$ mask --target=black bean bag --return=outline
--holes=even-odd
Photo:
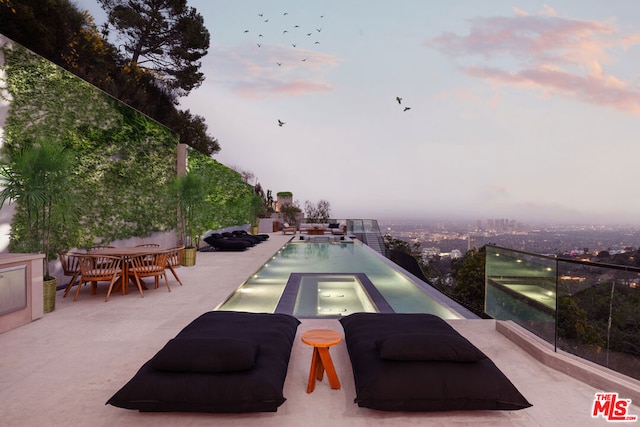
[[[142,412],[213,412],[230,413],[253,412],[275,412],[284,401],[283,390],[291,350],[299,321],[290,315],[278,314],[213,311],[201,315],[182,330],[175,338],[171,340],[151,359],[142,366],[135,376],[108,400],[107,404],[127,409],[136,409]]]
[[[345,332],[345,340],[352,365],[356,389],[355,402],[361,407],[389,411],[441,411],[464,410],[517,410],[532,406],[488,357],[439,317],[428,314],[355,313],[340,319]]]
[[[269,235],[267,234],[250,234],[248,233],[244,230],[235,230],[231,233],[237,236],[250,236],[257,239],[261,242],[269,239]]]
[[[232,241],[241,241],[245,242],[251,246],[254,246],[259,243],[259,241],[250,237],[240,236],[236,236],[233,234],[229,232],[224,232],[220,234],[225,238]]]
[[[243,251],[252,246],[245,241],[225,239],[222,235],[218,234],[212,234],[202,239],[212,247],[218,250],[225,251]]]

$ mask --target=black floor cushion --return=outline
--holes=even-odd
[[[356,389],[355,402],[362,407],[390,411],[508,410],[517,410],[532,406],[489,358],[439,317],[428,314],[355,313],[340,319],[345,332],[345,340],[352,365]]]
[[[277,314],[213,311],[201,315],[187,326],[150,360],[143,365],[133,378],[111,397],[107,403],[118,407],[146,412],[217,412],[228,413],[251,412],[275,412],[284,401],[283,390],[291,350],[299,321],[290,315]]]

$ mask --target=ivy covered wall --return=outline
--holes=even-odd
[[[68,219],[64,232],[56,233],[54,247],[66,249],[88,247],[98,241],[105,242],[148,236],[153,232],[173,230],[177,213],[166,204],[166,189],[175,177],[178,139],[177,135],[151,119],[121,103],[77,77],[0,35],[0,141],[2,145],[2,163],[9,164],[21,147],[50,137],[74,150],[77,156],[72,179],[77,199],[77,219]],[[254,188],[242,181],[240,174],[199,152],[189,150],[187,167],[206,179],[210,189],[207,201],[210,213],[202,225],[205,230],[248,223],[251,216],[249,207]],[[3,221],[11,220],[10,252],[24,252],[31,237],[26,234],[24,208],[15,204],[15,216],[1,215]]]
[[[211,158],[194,150],[189,150],[188,161],[188,169],[204,179],[209,187],[209,193],[207,199],[209,213],[207,223],[201,225],[206,229],[218,229],[231,226],[250,223],[252,219],[251,201],[254,194],[254,188],[243,181],[240,174]]]
[[[4,126],[2,162],[10,164],[23,146],[36,143],[43,139],[53,139],[75,151],[78,160],[72,177],[74,190],[77,194],[75,219],[68,218],[65,233],[56,233],[54,247],[61,248],[88,247],[98,240],[110,242],[115,240],[148,235],[152,232],[168,229],[172,213],[166,206],[162,197],[164,189],[176,173],[177,136],[161,125],[115,100],[91,85],[22,47],[5,39],[2,48],[5,76],[3,101],[8,102],[9,107]],[[11,227],[10,252],[22,252],[30,236],[26,234],[24,209],[17,204]]]

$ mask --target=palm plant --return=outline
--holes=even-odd
[[[71,184],[71,169],[75,156],[73,152],[53,139],[45,139],[31,144],[27,144],[9,157],[8,161],[0,169],[0,177],[2,188],[0,192],[0,208],[7,201],[16,201],[18,208],[17,218],[21,214],[26,217],[24,222],[16,221],[15,217],[12,226],[12,242],[20,251],[39,252],[44,254],[44,280],[52,279],[49,273],[49,260],[60,248],[56,247],[61,238],[52,234],[65,232],[66,220],[74,215],[74,196]]]

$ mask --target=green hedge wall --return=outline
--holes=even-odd
[[[188,167],[190,171],[195,173],[205,179],[209,187],[209,194],[207,200],[209,205],[208,222],[202,226],[206,229],[217,229],[237,225],[250,223],[252,218],[251,201],[254,194],[253,187],[244,182],[240,174],[209,157],[194,150],[189,150],[188,161]]]
[[[14,43],[10,49],[7,44],[1,49],[5,59],[3,69],[6,73],[5,90],[1,96],[11,105],[4,128],[3,163],[10,164],[16,153],[24,144],[32,144],[43,138],[53,138],[73,149],[77,155],[77,162],[72,179],[77,198],[78,217],[57,231],[53,246],[54,250],[89,247],[97,241],[107,242],[134,237],[145,237],[156,231],[169,231],[175,226],[176,214],[166,203],[166,189],[176,174],[177,135],[158,123],[114,99],[77,77]],[[250,222],[250,201],[253,194],[252,187],[243,182],[239,174],[216,161],[194,150],[189,150],[188,167],[207,179],[210,186],[210,212],[203,228],[218,228]],[[27,252],[33,237],[25,233],[25,210],[17,206],[12,225],[10,251],[15,252]]]

